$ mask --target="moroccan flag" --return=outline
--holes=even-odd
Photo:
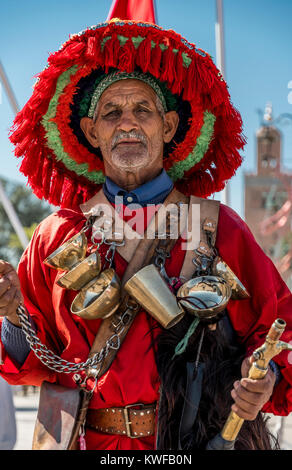
[[[153,2],[154,0],[113,0],[113,2],[108,15],[107,21],[113,18],[118,18],[122,20],[146,21],[147,22],[156,23],[155,14],[155,10]]]

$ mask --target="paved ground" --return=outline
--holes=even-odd
[[[34,427],[36,419],[39,399],[39,394],[30,391],[27,396],[23,396],[18,390],[17,393],[14,393],[14,402],[16,414],[17,432],[17,437],[16,444],[13,450],[31,450],[32,440]]]
[[[18,388],[14,390],[14,403],[16,412],[17,432],[17,441],[14,450],[30,450],[32,441],[34,426],[36,418],[39,397],[38,393],[34,393],[30,390],[27,396],[23,396]],[[283,422],[281,429],[282,434],[281,443],[282,448],[286,450],[292,450],[292,413],[289,417],[282,418]],[[279,418],[271,417],[271,428],[278,432],[281,425]]]

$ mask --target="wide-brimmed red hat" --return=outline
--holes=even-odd
[[[130,21],[113,20],[92,27],[71,37],[59,50],[48,57],[48,66],[38,76],[32,96],[16,117],[11,130],[10,139],[15,146],[15,156],[23,158],[19,171],[28,177],[28,182],[36,195],[57,206],[72,208],[89,199],[105,180],[103,160],[99,150],[91,147],[80,128],[80,119],[88,114],[93,93],[107,74],[119,71],[130,73],[134,71],[141,72],[154,79],[163,94],[168,109],[176,109],[180,118],[178,129],[171,143],[165,146],[164,157],[164,168],[182,193],[205,197],[223,189],[227,180],[232,177],[242,161],[239,151],[245,143],[242,133],[242,121],[238,112],[232,105],[226,83],[209,55],[173,31],[163,29],[154,24]]]

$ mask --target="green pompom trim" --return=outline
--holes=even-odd
[[[183,160],[175,163],[167,172],[170,177],[174,182],[179,179],[183,177],[185,172],[191,169],[193,166],[201,161],[205,155],[209,147],[214,131],[214,126],[216,118],[211,112],[205,111],[204,114],[204,122],[201,131],[200,135],[197,140],[196,144],[192,152]]]
[[[80,102],[78,113],[80,119],[88,115],[88,110],[89,112],[90,105],[92,98],[93,92],[88,91],[88,92],[85,93]],[[101,82],[105,75],[104,74],[100,76],[96,79],[93,88],[94,91],[100,82]]]
[[[85,177],[90,181],[96,184],[100,184],[105,181],[105,177],[102,171],[90,171],[87,163],[80,164],[74,161],[64,150],[59,131],[56,123],[51,120],[56,117],[56,113],[59,97],[63,93],[64,89],[70,81],[71,76],[77,72],[79,66],[75,65],[62,73],[58,79],[54,96],[51,100],[47,111],[42,120],[42,124],[46,132],[47,142],[48,146],[54,153],[57,160],[61,161],[69,170],[74,172],[79,176]]]
[[[132,41],[135,48],[136,50],[139,46],[146,38],[141,36],[136,36],[138,37],[132,37],[131,40]],[[183,64],[184,67],[188,68],[192,61],[192,60],[188,55],[186,52],[182,52],[182,56]],[[129,38],[125,36],[121,35],[118,35],[117,37],[119,41],[121,47],[123,47],[128,40]],[[103,50],[105,44],[110,38],[111,40],[111,36],[108,36],[104,38],[103,39],[101,43],[101,50]],[[168,49],[168,46],[164,44],[159,44],[159,46],[162,52],[163,52]],[[151,40],[151,49],[154,49],[156,45],[155,41]],[[178,54],[178,49],[173,48],[172,51],[174,54]]]

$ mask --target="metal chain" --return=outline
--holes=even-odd
[[[104,347],[98,352],[84,362],[78,363],[73,363],[65,360],[58,356],[39,340],[32,326],[29,318],[24,307],[20,304],[17,309],[17,313],[20,321],[21,327],[26,337],[26,339],[31,349],[39,360],[50,369],[58,373],[63,373],[68,374],[93,369],[105,359],[111,349],[117,350],[120,346],[120,337],[126,325],[131,320],[134,309],[133,306],[127,304],[127,309],[119,319],[118,325],[114,325],[115,328],[114,333],[106,342]],[[97,231],[101,234],[101,241],[97,244],[93,236],[98,232],[92,235],[91,239],[93,246],[99,248],[100,245],[105,242],[105,233],[102,228]],[[111,245],[107,254],[108,256],[112,250],[111,257],[107,261],[112,264],[116,246],[121,246],[124,242],[123,240],[122,243],[106,243]],[[93,225],[97,217],[92,215],[87,221],[82,230],[82,232],[86,232],[93,227]]]
[[[133,308],[130,305],[121,318],[119,324],[119,330],[116,329],[114,334],[106,341],[106,345],[98,352],[84,362],[78,363],[74,363],[64,360],[49,349],[40,341],[31,325],[30,321],[23,306],[18,306],[17,313],[20,321],[21,327],[24,332],[31,349],[41,362],[50,369],[58,373],[62,373],[69,374],[94,368],[103,361],[108,354],[110,349],[119,349],[120,345],[120,336],[125,327],[120,328],[121,322],[125,325],[128,322],[132,315]]]

